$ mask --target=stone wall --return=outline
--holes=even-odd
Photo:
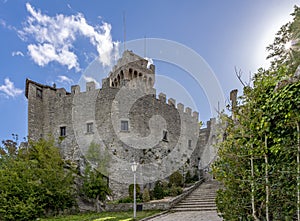
[[[155,66],[147,67],[146,60],[134,56],[134,60],[125,57],[133,55],[129,51],[126,56],[116,65],[108,78],[103,80],[103,87],[96,90],[94,82],[87,82],[86,91],[81,91],[78,85],[71,86],[71,94],[64,89],[39,84],[30,80],[26,80],[26,95],[28,99],[28,133],[30,139],[48,138],[49,135],[55,138],[65,158],[77,162],[82,172],[85,160],[83,156],[89,155],[91,144],[95,144],[93,158],[89,161],[103,173],[110,178],[110,186],[113,190],[115,200],[128,195],[128,186],[132,181],[132,173],[130,167],[130,161],[134,160],[139,163],[137,174],[137,181],[142,187],[159,179],[164,179],[176,170],[183,168],[192,172],[198,168],[199,160],[210,155],[205,154],[213,145],[215,124],[213,119],[206,129],[200,129],[198,123],[198,114],[182,104],[176,104],[175,100],[171,98],[167,100],[165,94],[156,95],[155,89],[141,78],[131,79],[129,75],[129,69],[137,70],[147,77],[151,76],[154,84]],[[123,70],[123,79],[120,78],[119,86],[122,81],[122,87],[111,86],[112,81],[119,76],[121,70]],[[121,130],[122,121],[128,121],[128,130]],[[61,136],[61,127],[66,127],[66,136]],[[37,96],[37,90],[42,91],[42,97]],[[88,124],[92,129],[88,130]]]

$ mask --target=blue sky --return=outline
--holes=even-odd
[[[123,13],[126,18],[126,40],[131,41],[136,39],[151,38],[166,39],[185,45],[201,56],[214,73],[220,84],[226,100],[230,91],[235,88],[241,89],[241,85],[234,75],[235,65],[243,71],[243,78],[248,82],[249,72],[254,73],[260,67],[267,67],[265,47],[273,41],[274,35],[282,25],[288,21],[294,5],[300,5],[299,1],[285,0],[277,0],[263,1],[259,0],[195,1],[158,0],[148,1],[125,0],[121,1],[75,1],[53,0],[46,1],[0,0],[0,32],[1,36],[0,47],[0,140],[11,138],[12,133],[19,134],[20,140],[27,135],[27,101],[24,94],[26,77],[44,84],[56,83],[58,87],[64,87],[69,91],[72,84],[77,84],[93,60],[99,56],[101,64],[108,68],[118,46],[121,53],[124,36]],[[174,97],[179,101],[188,105],[190,101],[185,101],[178,93],[177,86],[168,89],[167,83],[162,83],[166,79],[174,80],[184,88],[193,101],[196,109],[200,112],[200,119],[206,122],[211,116],[208,100],[205,96],[205,91],[198,85],[194,85],[193,79],[182,70],[174,65],[154,59],[154,64],[161,83],[157,83],[158,91],[164,91],[169,97]]]

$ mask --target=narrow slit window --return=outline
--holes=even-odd
[[[87,123],[87,133],[93,133],[93,123]]]
[[[163,139],[161,140],[165,141],[168,141],[168,132],[169,131],[165,130],[163,132]]]
[[[60,127],[60,135],[61,137],[65,137],[66,135],[66,127],[64,126],[62,127]]]
[[[189,148],[192,147],[192,140],[188,140],[188,146]]]
[[[121,131],[128,131],[129,130],[128,121],[122,120],[121,123]]]

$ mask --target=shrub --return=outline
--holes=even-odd
[[[170,194],[171,196],[175,196],[179,195],[183,192],[182,188],[174,185],[172,185],[170,189]]]
[[[104,178],[102,174],[96,170],[92,169],[90,165],[87,165],[85,171],[85,175],[83,178],[83,185],[81,190],[84,194],[86,196],[89,198],[96,199],[102,201],[104,201],[106,198],[111,192],[111,191],[108,186],[107,180],[105,179]]]
[[[161,181],[157,181],[155,184],[154,191],[153,189],[153,194],[156,199],[160,199],[164,198],[164,193]]]
[[[199,171],[197,168],[194,172],[194,174],[192,178],[192,181],[196,182],[199,181]],[[203,175],[204,174],[201,175],[201,171],[200,174],[202,177]]]
[[[169,180],[170,186],[174,185],[177,186],[182,186],[183,182],[183,177],[179,171],[176,171],[170,175]]]
[[[191,173],[190,171],[187,171],[185,178],[185,183],[192,183],[193,182],[192,178]]]
[[[149,202],[150,200],[150,196],[148,188],[145,188],[143,192],[142,198],[143,200],[143,202]]]
[[[128,193],[129,191],[129,196],[132,200],[133,199],[134,185],[135,184],[130,184],[129,186]],[[140,196],[140,187],[137,183],[136,185],[136,197],[139,198]]]
[[[124,197],[126,198],[122,198],[118,200],[118,203],[133,203],[133,198],[129,197]]]

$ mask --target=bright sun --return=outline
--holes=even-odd
[[[284,46],[286,51],[290,50],[292,46],[292,41],[287,41],[289,42],[286,42]]]

